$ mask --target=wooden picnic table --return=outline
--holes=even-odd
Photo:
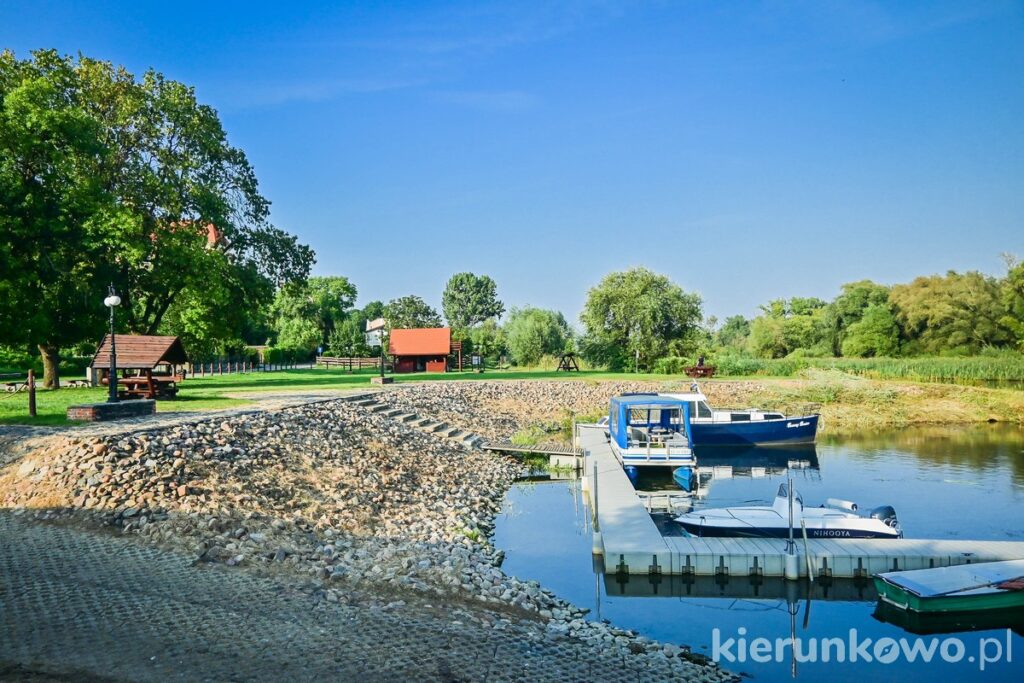
[[[124,398],[146,398],[153,399],[174,397],[178,390],[177,383],[184,380],[183,376],[173,375],[154,375],[148,373],[142,376],[124,377],[118,378],[118,396]],[[100,381],[105,385],[109,386],[108,379],[104,378]]]

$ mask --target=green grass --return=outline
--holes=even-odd
[[[351,372],[341,369],[317,369],[286,370],[264,373],[234,374],[189,378],[181,384],[178,398],[158,401],[158,412],[199,411],[238,407],[253,403],[246,395],[260,393],[280,393],[369,388],[376,372],[371,369]],[[0,424],[68,425],[65,418],[67,407],[76,404],[106,401],[106,389],[63,389],[55,391],[40,389],[37,393],[37,418],[28,417],[28,393],[0,394]],[[394,376],[396,383],[428,381],[481,381],[499,379],[511,380],[515,379],[664,380],[680,378],[664,375],[643,375],[589,371],[578,373],[561,373],[553,371],[521,371],[489,370],[484,373],[422,373]]]
[[[738,358],[722,359],[719,377],[727,379],[800,376],[808,370],[825,369],[874,379],[931,382],[1024,382],[1024,355],[1007,353],[998,355],[967,358],[864,359],[822,359],[800,358],[771,360]],[[202,411],[244,406],[252,401],[243,395],[268,392],[296,392],[368,388],[375,371],[368,369],[351,373],[343,369],[321,369],[317,368],[219,376],[191,377],[182,384],[178,399],[158,402],[158,411]],[[68,405],[103,401],[106,397],[106,389],[62,389],[58,391],[39,390],[37,397],[38,417],[34,419],[27,417],[27,393],[0,394],[0,424],[66,424],[65,416]],[[394,376],[396,383],[441,381],[532,380],[607,380],[688,381],[683,375],[621,373],[598,371],[566,373],[544,370],[489,370],[483,373],[423,373]],[[538,435],[524,434],[520,437],[527,440]]]
[[[764,359],[740,357],[725,357],[715,362],[720,377],[758,376],[771,377],[788,377],[797,376],[807,369],[820,369],[837,370],[845,373],[874,379],[907,380],[926,382],[957,382],[966,383],[989,382],[1024,382],[1024,355],[1008,352],[990,356],[961,357],[883,358],[796,358]]]

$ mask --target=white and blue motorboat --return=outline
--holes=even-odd
[[[782,483],[772,506],[744,506],[695,510],[674,519],[690,534],[699,537],[739,537],[786,538],[790,533],[790,500],[787,485]],[[866,538],[902,538],[902,532],[894,509],[890,506],[883,506],[873,509],[865,516],[858,514],[856,504],[832,499],[820,507],[805,507],[801,495],[794,491],[792,522],[797,534],[802,534],[801,526],[805,526],[809,538],[819,539]]]
[[[689,435],[690,422],[688,416],[689,405],[684,401],[673,397],[655,394],[624,394],[610,399],[608,424],[609,440],[615,454],[629,474],[632,467],[648,466],[677,467],[694,465],[694,458]]]
[[[690,392],[664,395],[687,403],[690,422],[691,445],[695,447],[710,446],[756,446],[811,444],[815,441],[820,415],[816,413],[798,416],[788,416],[780,412],[755,409],[729,410],[712,408],[696,383],[692,383]]]

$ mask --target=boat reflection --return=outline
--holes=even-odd
[[[1017,608],[970,612],[922,613],[901,609],[883,601],[879,601],[872,616],[879,621],[897,626],[910,633],[918,635],[928,635],[980,631],[1011,629],[1019,635],[1024,635],[1024,611]]]
[[[830,578],[817,580],[809,587],[805,581],[788,581],[781,577],[745,577],[681,575],[643,575],[603,574],[605,593],[608,597],[684,598],[722,598],[768,600],[783,600],[794,603],[809,599],[826,601],[869,602],[877,601],[877,593],[870,579],[844,579]]]

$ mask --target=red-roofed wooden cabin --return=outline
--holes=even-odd
[[[392,357],[394,373],[421,372],[447,372],[447,357],[451,352],[451,330],[447,328],[416,328],[412,329],[393,329],[390,334],[388,352]]]

